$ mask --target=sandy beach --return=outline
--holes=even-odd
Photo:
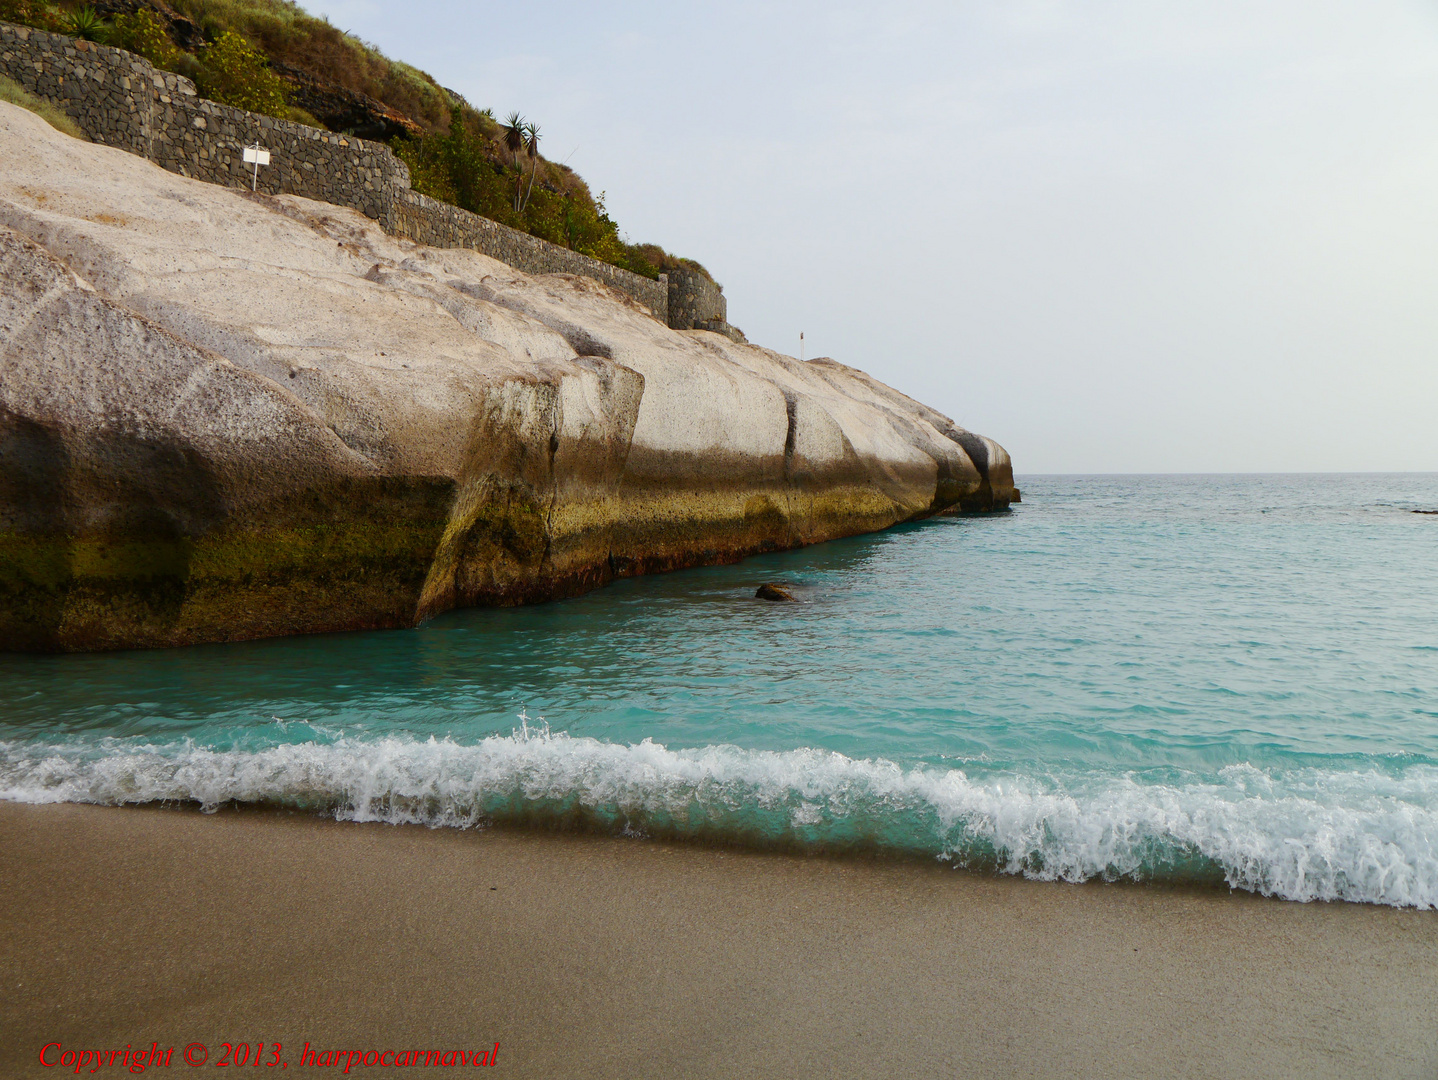
[[[530,1077],[1089,1076],[1434,1077],[1438,1065],[1438,914],[1350,904],[1293,904],[1244,895],[1103,884],[1068,886],[972,875],[933,865],[803,858],[601,838],[338,823],[292,814],[0,804],[3,1008],[0,1012],[0,1076],[59,1075],[39,1065],[41,1047],[177,1046],[170,1071],[211,1072],[224,1043],[281,1044],[287,1066],[301,1068],[302,1050],[483,1050],[499,1044],[495,1074]],[[179,1056],[188,1044],[204,1043],[210,1064],[193,1070]]]

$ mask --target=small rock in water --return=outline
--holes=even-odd
[[[1416,514],[1433,515],[1438,515],[1438,510],[1426,510],[1416,509],[1411,512]]]
[[[756,598],[772,601],[787,601],[792,602],[796,599],[786,586],[773,583],[767,583],[760,586],[755,594]]]

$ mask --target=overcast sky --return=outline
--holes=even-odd
[[[1438,3],[1395,0],[861,3],[456,3],[313,0],[309,7],[502,116],[516,108],[541,126],[545,156],[567,162],[600,191],[626,235],[702,261],[725,286],[731,320],[755,342],[796,355],[801,329],[809,352],[863,368],[1009,447],[1019,472],[1154,471],[1438,470]]]

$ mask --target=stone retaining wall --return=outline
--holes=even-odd
[[[242,162],[243,147],[257,141],[272,153],[272,165],[259,169],[258,190],[273,194],[288,193],[351,207],[383,222],[395,189],[409,190],[408,168],[383,145],[241,110],[199,97],[191,79],[155,69],[147,60],[125,51],[46,32],[0,23],[0,70],[33,94],[63,108],[93,141],[133,152],[181,175],[234,187],[251,187],[252,171]]]
[[[727,301],[718,285],[707,274],[681,266],[670,271],[667,277],[667,320],[670,327],[678,329],[699,329],[722,334],[737,342],[743,343],[747,340],[741,330],[727,322]]]
[[[716,283],[705,274],[681,267],[670,271],[668,278],[667,310],[671,327],[683,329],[706,328],[703,324],[727,322],[727,301]]]
[[[670,286],[663,277],[655,281],[561,247],[412,191],[408,167],[383,144],[249,112],[200,98],[191,79],[155,69],[147,60],[125,51],[30,28],[0,22],[0,71],[31,93],[62,108],[93,141],[135,153],[181,175],[233,187],[251,187],[253,172],[243,161],[243,147],[258,142],[271,152],[271,165],[259,168],[257,190],[272,194],[294,194],[355,209],[376,220],[386,231],[430,246],[471,248],[529,273],[570,273],[597,279],[639,300],[659,321],[668,323]]]
[[[667,321],[670,290],[665,274],[656,281],[562,247],[408,189],[396,193],[385,228],[393,234],[433,247],[462,247],[474,249],[529,274],[568,273],[592,277],[631,295],[662,321]]]

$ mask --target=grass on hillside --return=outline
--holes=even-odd
[[[0,74],[0,100],[20,106],[38,115],[53,127],[62,132],[73,137],[84,140],[85,136],[76,123],[59,108],[28,93],[19,84]]]
[[[236,32],[258,46],[271,60],[282,62],[378,100],[411,118],[424,130],[448,129],[450,116],[449,96],[432,77],[406,64],[390,60],[376,48],[285,0],[174,0],[173,9],[195,22],[206,40],[213,41],[226,31]]]
[[[502,126],[489,109],[478,109],[422,71],[390,59],[374,47],[287,0],[171,0],[171,5],[144,0],[137,11],[107,19],[79,0],[0,0],[0,20],[35,26],[111,44],[139,54],[158,67],[190,77],[204,96],[244,109],[322,127],[316,118],[290,103],[290,85],[270,65],[281,64],[378,101],[408,119],[415,134],[391,140],[391,147],[409,167],[415,190],[579,252],[652,278],[681,265],[705,272],[700,264],[673,256],[658,245],[628,243],[607,211],[603,192],[596,199],[581,176],[539,154],[540,132],[515,114]]]

